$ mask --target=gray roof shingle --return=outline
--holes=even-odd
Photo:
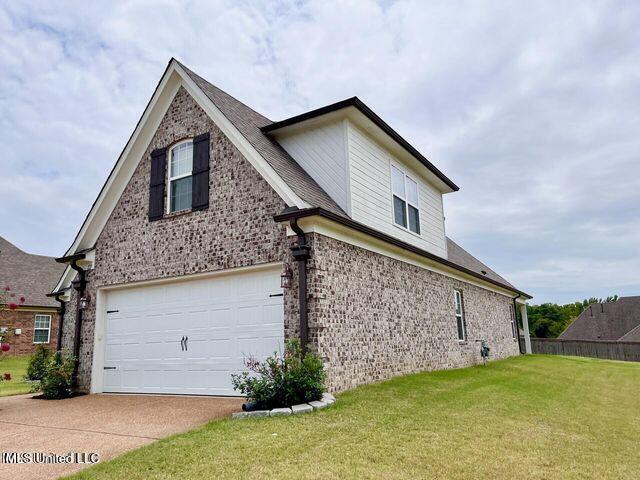
[[[19,249],[4,238],[0,237],[0,289],[10,285],[12,291],[17,297],[24,296],[26,300],[25,305],[44,307],[58,307],[59,303],[54,299],[46,296],[55,286],[66,266],[55,262],[53,257],[29,254]]]
[[[346,214],[336,203],[288,153],[274,140],[259,129],[273,122],[207,81],[180,63],[183,69],[205,94],[260,154],[291,189],[303,200],[312,206],[317,206],[346,217]]]
[[[512,284],[465,250],[451,239],[447,237],[448,260],[458,265],[473,271],[511,288],[515,288]]]
[[[631,297],[621,297],[617,301],[593,304],[586,308],[567,328],[558,338],[565,340],[591,340],[614,341],[621,340],[624,336],[624,341],[640,341],[640,336],[637,330],[640,325],[640,295]]]

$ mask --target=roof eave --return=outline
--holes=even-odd
[[[61,257],[55,259],[56,262],[61,263],[71,263],[71,262],[84,259],[86,257],[86,253],[77,253],[75,254],[69,255]]]
[[[346,108],[353,107],[359,111],[379,128],[406,151],[420,162],[452,191],[458,191],[459,187],[424,156],[362,101],[357,97],[352,97],[347,99],[276,122],[261,127],[261,131],[266,134],[272,134],[281,129]]]
[[[474,271],[461,266],[427,251],[381,232],[365,225],[352,219],[340,216],[319,207],[304,209],[295,209],[289,208],[279,214],[274,216],[274,220],[278,223],[287,221],[293,219],[298,219],[313,216],[320,216],[350,228],[406,250],[483,281],[496,286],[513,293],[517,294],[516,298],[521,297],[527,299],[532,299],[532,296],[507,284],[494,280]]]

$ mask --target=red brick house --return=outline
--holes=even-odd
[[[16,296],[9,299],[24,297],[25,301],[15,311],[0,306],[0,328],[7,329],[6,341],[12,346],[7,354],[20,355],[32,354],[40,343],[57,349],[60,314],[60,303],[47,295],[58,280],[65,268],[50,257],[30,254],[21,250],[0,236],[0,285],[3,289],[8,285],[11,289],[9,293]]]

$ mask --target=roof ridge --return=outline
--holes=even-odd
[[[16,250],[21,254],[31,257],[37,257],[45,259],[50,259],[55,261],[55,256],[32,253],[26,251],[22,249],[5,238],[0,235],[0,245],[4,243],[12,248]]]

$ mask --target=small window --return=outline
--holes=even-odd
[[[35,318],[34,330],[33,343],[49,343],[50,339],[51,319],[51,315],[36,315]]]
[[[416,234],[420,234],[420,222],[418,192],[418,184],[401,170],[392,165],[393,216],[395,224],[408,229]]]
[[[457,324],[457,332],[459,341],[465,341],[467,337],[466,326],[466,322],[465,318],[463,300],[461,291],[455,290],[455,313]]]
[[[190,140],[178,144],[170,149],[170,159],[168,169],[168,178],[167,209],[168,213],[176,212],[190,209],[192,205],[192,179],[193,157],[193,142]]]
[[[511,325],[513,338],[516,339],[518,338],[518,330],[515,311],[514,304],[510,305]]]

